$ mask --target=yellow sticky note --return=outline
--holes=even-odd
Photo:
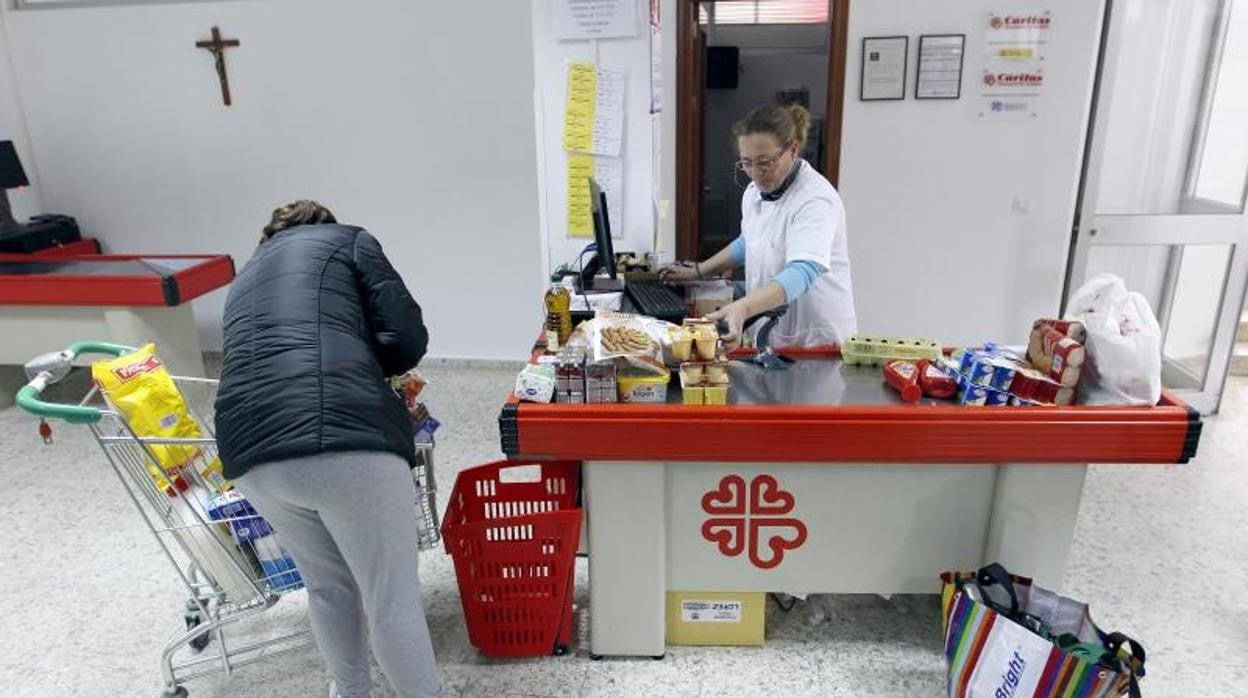
[[[597,87],[597,72],[594,63],[576,62],[569,64],[563,140],[565,150],[571,151],[588,152],[592,149],[592,137],[595,118]]]
[[[594,174],[595,168],[594,157],[590,155],[573,154],[568,157],[567,193],[568,233],[570,237],[593,237],[593,232],[591,194],[589,180]]]

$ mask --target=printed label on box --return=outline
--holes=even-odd
[[[719,601],[685,600],[681,604],[681,614],[683,622],[717,623],[740,623],[742,619],[742,601]]]

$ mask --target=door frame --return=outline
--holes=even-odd
[[[1171,390],[1203,414],[1217,413],[1234,349],[1240,316],[1248,289],[1248,208],[1236,214],[1097,214],[1098,189],[1105,158],[1105,142],[1097,136],[1109,130],[1107,95],[1111,95],[1124,27],[1114,13],[1115,0],[1106,0],[1102,25],[1102,34],[1087,130],[1083,170],[1080,182],[1061,303],[1062,315],[1066,312],[1069,296],[1086,280],[1090,248],[1102,246],[1172,246],[1156,314],[1162,328],[1163,378],[1179,368],[1167,365],[1164,350],[1170,319],[1170,303],[1174,296],[1184,245],[1225,244],[1231,248],[1202,387],[1197,390]],[[1200,138],[1201,125],[1197,124],[1192,138]]]
[[[702,170],[703,78],[703,53],[701,49],[698,16],[700,0],[674,0],[678,3],[677,14],[677,112],[675,221],[676,225],[676,251],[678,259],[695,259],[698,253]],[[825,106],[824,174],[835,188],[839,182],[848,43],[849,0],[830,0],[827,84],[827,102]]]

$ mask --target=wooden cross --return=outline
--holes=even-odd
[[[212,26],[212,41],[199,41],[195,44],[197,48],[205,49],[214,54],[216,70],[219,77],[224,104],[229,107],[232,103],[229,87],[229,83],[224,58],[224,49],[240,46],[240,42],[235,39],[222,40],[220,31],[217,26]]]

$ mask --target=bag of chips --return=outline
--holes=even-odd
[[[182,395],[156,353],[154,344],[149,344],[133,352],[111,360],[97,362],[91,366],[93,380],[111,405],[123,415],[137,437],[199,438],[202,431],[189,413]],[[152,454],[158,462],[147,466],[160,489],[168,489],[171,474],[175,476],[182,467],[199,454],[200,448],[195,445],[149,445]]]

